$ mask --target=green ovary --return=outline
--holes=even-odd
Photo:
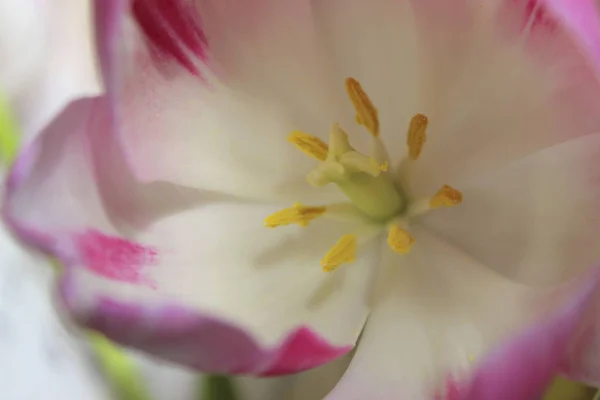
[[[349,198],[356,208],[371,219],[379,221],[386,221],[397,215],[403,211],[405,203],[400,193],[387,174],[381,174],[375,177],[365,173],[352,173],[343,179],[333,181],[345,194]]]

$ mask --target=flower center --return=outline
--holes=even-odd
[[[322,142],[317,138],[301,132],[292,132],[288,139],[304,152],[321,161],[317,167],[307,175],[307,181],[316,188],[332,183],[336,184],[359,210],[367,217],[376,221],[385,221],[398,214],[403,210],[405,203],[400,191],[395,185],[387,172],[388,161],[380,162],[377,156],[373,155],[369,157],[356,151],[350,144],[347,135],[337,123],[331,127],[329,145]]]
[[[398,180],[388,170],[389,160],[384,146],[379,136],[380,128],[377,109],[373,105],[358,81],[352,78],[346,78],[346,88],[350,99],[356,111],[356,122],[368,130],[372,139],[370,156],[360,153],[351,146],[346,132],[336,123],[331,127],[328,144],[317,137],[300,131],[293,131],[287,139],[304,153],[318,161],[318,165],[307,176],[308,183],[317,188],[332,183],[338,186],[351,202],[353,209],[377,226],[388,229],[388,246],[398,254],[407,254],[415,241],[407,230],[410,219],[428,212],[433,209],[461,204],[462,193],[445,184],[433,197],[416,200],[410,199],[409,175],[411,164],[419,158],[425,144],[428,118],[422,114],[417,114],[411,119],[407,134],[408,156],[400,165]],[[344,214],[348,215],[348,208],[343,205],[317,206],[304,206],[297,202],[293,207],[281,210],[266,218],[264,222],[265,226],[271,228],[293,224],[305,227],[313,220],[322,216],[339,217]],[[324,271],[332,272],[342,264],[354,261],[360,233],[352,233],[343,236],[322,259],[321,264]]]

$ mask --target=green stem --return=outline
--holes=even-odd
[[[143,379],[137,371],[133,362],[111,342],[101,334],[90,332],[88,335],[89,340],[102,367],[105,375],[110,384],[114,398],[118,400],[151,400],[151,397],[144,383]]]
[[[14,159],[17,153],[19,145],[19,134],[13,118],[5,101],[0,94],[0,163],[4,166],[8,166]]]
[[[217,375],[207,375],[201,378],[202,393],[199,400],[236,400],[237,398],[232,382],[227,376]]]

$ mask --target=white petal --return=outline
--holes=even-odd
[[[0,77],[4,90],[9,93],[13,93],[23,84],[23,80],[36,66],[36,57],[42,50],[42,45],[40,40],[42,36],[42,28],[41,24],[37,23],[35,6],[33,2],[11,1],[6,0],[1,3],[2,11],[0,14],[1,18],[3,33],[0,37],[0,52],[3,62]],[[24,43],[31,44],[27,52],[22,52]]]
[[[335,0],[320,3],[314,11],[322,41],[326,47],[334,74],[332,84],[339,96],[337,106],[340,111],[330,117],[335,118],[349,135],[351,144],[368,155],[370,135],[364,127],[357,125],[354,118],[355,111],[346,94],[344,83],[345,78],[352,77],[358,80],[378,111],[383,139],[392,145],[387,147],[393,160],[397,160],[405,148],[405,134],[409,119],[415,112],[418,101],[419,69],[417,29],[412,9],[408,1],[389,1],[385,0],[355,1]]]
[[[201,3],[197,8],[200,32],[208,38],[205,45],[206,59],[193,55],[197,75],[178,64],[158,60],[136,24],[129,20],[125,33],[132,39],[133,49],[117,61],[125,72],[125,88],[113,88],[123,94],[115,106],[123,108],[122,133],[130,162],[137,176],[144,180],[167,180],[188,186],[259,198],[277,197],[290,200],[340,195],[329,187],[312,193],[304,178],[316,163],[288,143],[284,138],[293,130],[304,130],[326,141],[331,123],[339,122],[351,132],[352,145],[368,153],[370,136],[354,122],[354,111],[344,89],[344,79],[350,75],[359,78],[381,111],[382,122],[390,134],[397,134],[400,120],[403,132],[416,103],[417,45],[410,5],[404,1],[343,2],[310,3],[306,1],[283,1],[276,4],[260,0],[253,1],[243,8],[228,1]],[[186,39],[165,31],[174,49]],[[393,147],[392,154],[400,154],[403,146]],[[146,27],[146,22],[138,16],[138,24]],[[365,27],[358,31],[353,26]],[[114,55],[124,52],[110,51]]]
[[[108,133],[84,130],[96,120],[89,119],[91,109],[101,109],[102,99],[74,102],[19,158],[11,174],[6,206],[6,217],[21,238],[56,256],[67,266],[62,293],[68,308],[82,323],[107,322],[100,329],[111,330],[117,324],[119,340],[128,341],[141,329],[159,340],[147,349],[189,365],[238,372],[243,368],[256,373],[276,373],[280,367],[287,372],[308,368],[306,362],[317,362],[313,354],[303,350],[292,354],[305,361],[288,358],[288,347],[306,338],[315,349],[334,352],[326,360],[346,352],[358,335],[367,314],[366,290],[377,257],[368,243],[359,247],[356,263],[345,265],[333,274],[323,272],[319,261],[342,235],[355,232],[357,222],[341,223],[322,217],[305,228],[295,226],[270,229],[263,226],[265,217],[291,204],[248,203],[238,199],[167,184],[141,184],[133,179],[119,151],[117,140]],[[159,345],[162,334],[194,334],[198,331],[220,341],[209,349],[216,353],[206,367],[206,343],[200,343],[200,350],[189,353],[198,344],[188,336],[182,349],[170,351]],[[164,312],[165,318],[178,313],[163,311],[172,307],[205,323],[189,323],[183,333],[166,322],[148,322]],[[246,359],[236,363],[227,340],[216,334],[214,326],[230,334],[244,337],[247,346]],[[119,315],[102,316],[113,309],[102,305],[106,303],[128,304],[120,310],[135,309],[139,318],[127,320],[133,324],[115,323]],[[149,344],[135,339],[133,345]],[[282,353],[272,350],[282,344]]]
[[[272,344],[282,339],[283,335],[301,324],[306,324],[337,344],[351,343],[357,336],[367,313],[365,292],[376,261],[368,244],[359,249],[357,262],[343,266],[333,274],[323,273],[319,261],[343,234],[352,232],[352,226],[327,220],[316,221],[306,228],[293,227],[269,229],[262,226],[263,218],[280,208],[276,206],[246,205],[217,199],[213,204],[208,201],[191,210],[168,216],[152,224],[136,236],[136,241],[155,247],[159,253],[159,262],[147,269],[144,279],[157,289],[140,285],[134,289],[129,285],[108,280],[85,270],[91,266],[81,265],[77,275],[80,284],[77,291],[83,304],[94,296],[109,293],[114,299],[155,301],[171,299],[193,308],[203,310],[228,320],[239,321],[240,325],[252,330],[263,343]]]
[[[600,151],[600,134],[595,134],[552,147],[514,163],[504,169],[464,183],[457,187],[463,192],[464,202],[459,206],[430,213],[423,221],[426,225],[440,234],[449,242],[454,244],[482,262],[508,277],[533,285],[554,283],[571,277],[596,263],[600,256],[600,249],[597,238],[600,233],[600,227],[597,222],[600,217],[600,206],[598,202],[598,183],[600,176],[596,165]]]
[[[331,90],[325,66],[327,61],[319,44],[312,19],[311,5],[306,1],[256,2],[246,8],[230,0],[199,3],[197,13],[202,22],[201,31],[208,38],[206,61],[193,56],[199,72],[197,76],[179,65],[174,65],[159,58],[138,24],[145,26],[144,19],[123,18],[126,36],[130,39],[132,49],[108,53],[112,55],[124,54],[115,61],[123,67],[125,87],[115,88],[122,118],[121,134],[131,163],[137,176],[146,181],[165,180],[188,186],[252,197],[303,200],[311,196],[311,189],[304,178],[316,164],[315,160],[302,153],[285,139],[292,130],[302,130],[327,140],[330,125],[333,121]],[[338,193],[333,187],[314,191],[314,196],[325,196],[327,192]],[[159,9],[147,1],[146,8]],[[113,45],[121,47],[127,42],[119,41]],[[159,13],[159,19],[169,17]]]
[[[414,181],[423,195],[429,194],[443,184],[458,184],[460,179],[465,179],[495,170],[505,164],[550,146],[595,132],[600,131],[600,120],[596,111],[600,105],[600,87],[594,65],[590,63],[590,55],[585,53],[584,38],[565,22],[566,17],[550,8],[550,2],[536,2],[532,10],[531,3],[526,1],[492,1],[484,3],[471,2],[475,21],[471,28],[467,50],[438,64],[424,63],[422,67],[448,71],[442,80],[436,80],[424,91],[427,98],[418,111],[429,116],[428,140],[415,169]],[[573,7],[572,14],[577,13],[577,7]]]
[[[348,400],[369,398],[375,400],[398,398],[416,400],[429,400],[450,376],[458,381],[468,378],[470,372],[490,347],[540,312],[542,304],[539,294],[523,286],[511,283],[483,266],[465,254],[460,252],[421,229],[412,229],[416,242],[410,255],[402,257],[386,250],[383,261],[388,273],[382,276],[371,315],[349,368],[339,385],[327,398]]]

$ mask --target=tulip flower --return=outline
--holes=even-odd
[[[599,384],[597,318],[593,314],[600,275],[594,264],[600,256],[597,158],[600,153],[600,24],[593,0],[470,0],[268,1],[100,0],[96,1],[97,46],[106,94],[73,102],[44,131],[27,143],[10,174],[3,216],[18,236],[61,260],[66,270],[59,289],[65,306],[76,320],[123,344],[202,371],[274,376],[309,369],[336,359],[356,347],[350,366],[326,399],[531,399],[537,397],[556,373]]]

